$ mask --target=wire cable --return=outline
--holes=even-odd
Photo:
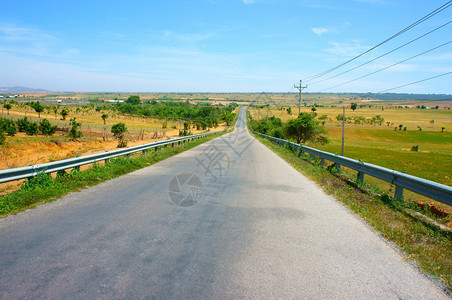
[[[345,62],[327,70],[310,77],[302,80],[308,82],[332,72],[337,69],[347,64],[368,53],[380,46],[395,38],[430,18],[452,5],[452,0],[451,0],[446,3],[413,23],[395,34],[385,40],[374,46],[362,53],[350,59]]]
[[[392,88],[388,89],[378,92],[379,93],[385,93],[385,92],[397,89],[408,86],[419,83],[430,80],[440,77],[445,76],[451,74],[452,74],[452,72],[448,72],[446,73],[445,73],[428,78],[424,79],[414,82],[402,85]]]
[[[377,60],[404,47],[428,35],[452,23],[452,20],[448,22],[424,34],[402,45],[371,60],[352,68],[340,73],[324,79],[310,83],[310,85],[311,85],[326,81],[339,76],[347,73],[361,67]]]
[[[445,43],[430,49],[418,54],[398,62],[388,66],[372,72],[359,77],[340,84],[332,87],[327,88],[321,91],[321,92],[338,87],[339,87],[358,80],[369,76],[379,72],[390,68],[397,65],[425,54],[442,47],[452,43],[452,39],[451,41]]]

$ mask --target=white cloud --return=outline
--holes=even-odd
[[[329,29],[324,27],[314,27],[316,28],[311,28],[311,29],[315,34],[320,36],[321,35],[325,33],[328,33],[329,31]]]
[[[355,56],[368,49],[369,47],[361,45],[358,40],[353,40],[352,43],[347,43],[329,42],[329,44],[333,46],[332,47],[325,50],[328,53],[332,54],[336,56]]]

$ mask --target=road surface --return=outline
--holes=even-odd
[[[130,174],[69,195],[55,202],[0,220],[0,299],[27,298],[65,299],[158,298],[172,299],[191,298],[225,298],[380,299],[443,299],[447,297],[438,286],[424,276],[362,221],[268,149],[250,136],[245,129],[245,117],[242,111],[234,132],[159,163]]]

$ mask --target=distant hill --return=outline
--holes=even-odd
[[[37,89],[25,87],[19,86],[15,86],[13,87],[0,87],[0,93],[6,93],[25,92],[46,92],[49,90],[41,89]]]

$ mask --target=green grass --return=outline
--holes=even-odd
[[[395,244],[405,255],[407,259],[416,263],[422,271],[430,275],[447,286],[447,291],[452,292],[452,232],[443,231],[437,227],[426,222],[410,213],[412,208],[417,208],[414,204],[397,201],[385,194],[381,196],[367,187],[361,187],[341,176],[336,175],[325,169],[311,163],[299,157],[288,148],[278,146],[265,139],[256,137],[265,145],[288,162],[301,173],[310,178],[323,187],[325,191],[333,196],[362,218],[385,238]]]
[[[151,148],[145,155],[137,154],[129,158],[125,157],[120,157],[112,160],[107,164],[101,165],[95,164],[89,169],[82,171],[73,170],[64,174],[59,175],[54,178],[51,176],[43,173],[32,179],[25,181],[19,190],[0,196],[0,218],[12,214],[34,207],[39,204],[51,202],[71,192],[86,188],[123,175],[145,167],[149,164],[153,164],[201,144],[221,135],[220,133],[187,142],[175,147],[161,148],[156,152]]]
[[[355,159],[374,164],[447,185],[452,185],[452,180],[450,177],[450,169],[452,166],[452,132],[443,133],[437,132],[412,132],[364,129],[350,129],[346,131],[345,148],[345,156]],[[341,138],[337,136],[336,132],[331,132],[330,144],[321,145],[307,144],[318,149],[333,153],[341,153]],[[419,152],[411,151],[411,147],[415,145],[419,145]]]

